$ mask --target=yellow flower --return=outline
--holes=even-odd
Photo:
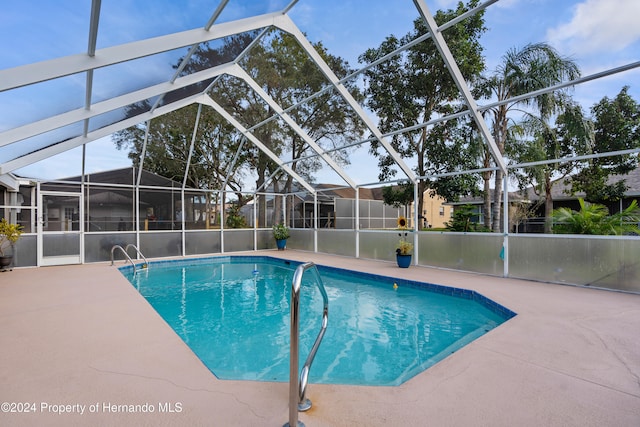
[[[398,245],[396,249],[396,253],[400,255],[410,255],[413,248],[413,244],[409,242],[404,238],[402,238],[398,243]]]
[[[399,216],[397,220],[397,224],[399,228],[406,228],[407,226],[407,219],[403,216]]]

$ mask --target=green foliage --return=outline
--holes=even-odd
[[[224,182],[235,194],[241,206],[247,201],[241,192],[243,180],[251,169],[257,175],[257,188],[278,169],[278,165],[252,143],[247,143],[239,132],[209,106],[202,106],[187,178],[187,186],[208,189],[221,188]],[[276,103],[284,107],[295,104],[326,86],[327,79],[292,36],[274,29],[267,33],[243,55],[240,65]],[[282,120],[267,120],[276,116],[274,109],[265,106],[264,100],[240,78],[227,74],[218,77],[208,94],[245,127],[265,122],[252,132],[265,146],[283,160],[306,158],[290,166],[306,179],[323,165],[319,158],[311,156],[312,148]],[[144,163],[146,169],[181,182],[187,165],[198,107],[192,105],[153,119],[148,127],[144,124],[116,133],[114,138],[117,148],[130,150],[129,156],[136,166],[140,164],[145,140],[145,132],[150,131]],[[327,148],[360,138],[364,124],[337,91],[327,91],[287,113],[311,138]],[[233,60],[255,40],[260,30],[226,38],[222,45],[201,43],[180,75],[191,75]],[[340,79],[353,71],[343,59],[328,54],[320,42],[313,45]],[[183,99],[208,87],[214,80],[210,79],[184,89],[179,89],[166,95],[166,100]],[[147,101],[127,108],[127,116],[132,117],[148,112],[151,106]],[[338,164],[348,164],[348,149],[330,152]],[[363,95],[353,80],[343,84],[358,101],[362,101]],[[284,184],[277,182],[273,184],[288,187],[290,178]],[[259,208],[264,210],[265,203],[258,203]],[[259,212],[258,217],[265,218],[264,212]]]
[[[226,226],[229,228],[246,228],[247,226],[246,220],[244,216],[240,214],[240,208],[237,204],[233,204],[227,211],[226,216]]]
[[[472,205],[465,205],[456,208],[451,221],[445,223],[445,226],[448,231],[469,232],[473,232],[488,231],[488,229],[478,222],[479,214]]]
[[[290,232],[288,227],[282,223],[273,226],[272,231],[273,229],[273,235],[276,240],[281,240],[288,239],[290,236]]]
[[[594,204],[587,202],[580,198],[580,211],[574,211],[568,208],[558,208],[553,211],[553,232],[560,234],[616,235],[633,234],[640,234],[640,230],[637,223],[640,222],[640,209],[635,199],[627,209],[610,216],[606,206],[599,204]]]
[[[540,161],[557,158],[566,158],[577,155],[584,154],[590,146],[592,131],[591,123],[585,116],[580,106],[566,100],[560,113],[555,117],[555,123],[551,123],[538,116],[531,114],[519,123],[518,134],[519,138],[511,138],[506,153],[517,163],[524,163]],[[551,218],[553,207],[552,191],[555,184],[575,171],[575,162],[558,162],[537,165],[515,170],[512,175],[517,179],[520,189],[531,187],[544,203],[545,209],[545,218]],[[551,222],[547,221],[544,232],[551,233]]]
[[[293,36],[278,30],[272,30],[263,36],[260,43],[256,44],[243,57],[239,64],[275,102],[284,107],[299,103],[297,108],[287,113],[311,138],[324,148],[333,148],[360,136],[364,125],[337,91],[327,91],[305,102],[300,102],[325,87],[328,83],[326,78]],[[290,127],[280,120],[266,121],[276,115],[272,108],[265,108],[265,103],[243,80],[228,75],[220,77],[219,84],[213,86],[210,96],[246,126],[268,121],[254,131],[255,136],[268,148],[283,160],[304,159],[294,163],[292,167],[298,173],[311,181],[312,173],[318,170],[323,164],[310,146]],[[257,173],[256,187],[261,187],[267,177],[271,175],[278,169],[278,165],[263,152],[249,143],[246,148],[252,154],[246,158],[246,164]],[[329,65],[340,79],[353,71],[343,59],[329,54],[321,43],[312,45]],[[341,165],[348,164],[348,153],[345,149],[330,153],[334,160]],[[361,101],[363,96],[354,81],[346,81],[345,86],[356,99]],[[200,61],[212,65],[218,65],[210,57],[215,51],[195,52]],[[291,176],[282,184],[286,190],[291,184]]]
[[[407,181],[400,183],[397,187],[385,186],[382,190],[383,200],[385,204],[390,205],[396,208],[407,206],[414,201],[414,187],[412,183]]]
[[[9,223],[5,218],[0,219],[0,256],[4,256],[4,250],[18,241],[23,231],[22,225]]]
[[[535,43],[527,45],[520,49],[513,48],[507,51],[502,62],[492,76],[482,82],[482,90],[490,97],[502,101],[579,77],[580,72],[575,62],[561,55],[547,43]],[[501,154],[510,151],[510,156],[523,146],[528,152],[517,154],[521,160],[529,156],[537,157],[542,156],[544,151],[548,151],[545,146],[553,132],[534,131],[535,146],[530,148],[525,144],[510,149],[508,144],[514,141],[510,119],[511,111],[518,106],[531,106],[537,110],[537,116],[529,115],[529,123],[536,116],[539,123],[535,128],[540,129],[545,127],[551,117],[567,103],[566,91],[557,91],[508,103],[504,103],[490,110],[493,116],[492,130],[497,147]],[[494,193],[491,228],[496,232],[501,229],[503,175],[501,171],[495,171]],[[529,174],[540,186],[544,186],[544,172],[539,169],[527,169],[525,175]],[[551,188],[542,188],[545,192]],[[529,128],[529,135],[533,134]]]
[[[591,108],[594,129],[593,142],[586,154],[594,154],[640,148],[640,105],[628,95],[629,86],[625,86],[613,100],[605,97]],[[627,188],[624,179],[614,182],[608,182],[610,175],[615,174],[624,175],[635,169],[638,165],[637,153],[624,155],[591,159],[581,171],[572,177],[572,194],[579,192],[585,192],[585,200],[592,202],[615,201],[622,199]]]
[[[393,135],[390,139],[390,144],[400,157],[417,159],[415,173],[421,177],[440,173],[477,168],[479,140],[470,136],[473,125],[467,118],[450,120],[427,127],[419,127],[419,125],[439,116],[450,114],[464,108],[461,100],[459,91],[434,43],[429,40],[417,44],[364,72],[366,80],[367,105],[380,119],[378,125],[382,132],[386,133],[413,126],[418,126],[416,130]],[[479,38],[485,30],[482,11],[447,29],[445,37],[462,73],[469,82],[475,81],[485,67]],[[477,176],[467,175],[462,179],[451,177],[419,181],[418,206],[422,205],[425,189],[430,188],[446,199],[451,200],[477,185]],[[369,49],[358,58],[362,64],[371,64],[407,43],[428,32],[424,21],[419,18],[414,21],[414,29],[402,38],[390,35],[377,47]],[[381,181],[392,179],[397,172],[395,160],[379,142],[374,140],[371,144],[371,153],[378,157],[379,177]],[[466,6],[460,1],[455,10],[437,11],[434,18],[440,25],[462,14],[478,4],[478,0],[471,0]]]

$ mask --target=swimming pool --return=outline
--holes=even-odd
[[[329,322],[327,330],[310,372],[310,382],[321,383],[371,385],[399,385],[515,315],[510,310],[472,291],[360,273],[324,266],[318,266],[329,300]],[[226,256],[202,259],[153,262],[149,268],[134,275],[131,267],[121,267],[121,271],[202,361],[218,378],[269,381],[289,381],[289,334],[291,281],[298,262],[260,256]],[[303,278],[300,305],[300,367],[311,348],[321,325],[322,297],[316,286],[314,274],[306,273]]]

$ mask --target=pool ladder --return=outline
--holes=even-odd
[[[291,330],[290,347],[290,376],[289,399],[289,422],[283,425],[286,427],[304,427],[304,424],[298,420],[298,411],[306,411],[310,409],[312,405],[310,400],[305,397],[308,380],[309,371],[321,342],[325,333],[328,321],[328,297],[320,276],[316,266],[313,262],[308,262],[298,266],[294,273],[292,282],[291,301],[291,319],[290,326]],[[322,325],[319,333],[298,377],[299,341],[299,304],[301,283],[304,272],[309,269],[313,269],[316,274],[317,284],[323,298],[323,304]]]
[[[138,271],[137,266],[132,259],[128,254],[128,250],[132,247],[136,252],[137,256],[142,258],[144,261],[141,268],[144,269],[148,268],[148,262],[146,258],[137,247],[133,244],[129,244],[124,248],[119,245],[114,245],[111,249],[111,265],[114,265],[114,253],[116,249],[119,249],[125,256],[128,261],[132,264],[134,271],[134,275]]]

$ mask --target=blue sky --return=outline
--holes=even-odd
[[[488,70],[493,70],[508,49],[521,47],[530,42],[546,41],[577,62],[585,75],[640,60],[640,27],[635,21],[640,14],[640,0],[502,0],[488,8],[485,17],[488,30],[483,39]],[[400,37],[411,30],[413,20],[418,16],[412,0],[300,0],[289,14],[312,41],[322,41],[329,51],[348,60],[354,69],[358,67],[357,57],[368,48],[378,46],[390,33]],[[90,0],[34,0],[5,4],[0,19],[0,69],[86,51]],[[104,0],[97,48],[204,26],[217,1],[205,0]],[[83,79],[62,81],[0,94],[0,131],[55,113],[83,106]],[[158,82],[171,76],[169,64],[180,51],[145,59],[134,66],[115,68],[121,78],[112,81],[106,77],[96,82],[95,95],[101,98],[125,92],[144,80],[142,86]],[[625,84],[631,86],[630,94],[640,102],[640,69],[579,86],[573,94],[586,109],[605,96],[614,97]],[[73,151],[16,172],[28,176],[52,178],[79,174],[80,150]],[[88,172],[130,165],[125,153],[116,151],[108,138],[88,145]],[[288,0],[254,1],[231,0],[220,20],[226,21],[278,9]],[[377,181],[376,162],[362,149],[352,156],[352,166],[347,169],[358,183]],[[449,0],[431,0],[426,2],[431,11],[455,7],[456,2]]]

